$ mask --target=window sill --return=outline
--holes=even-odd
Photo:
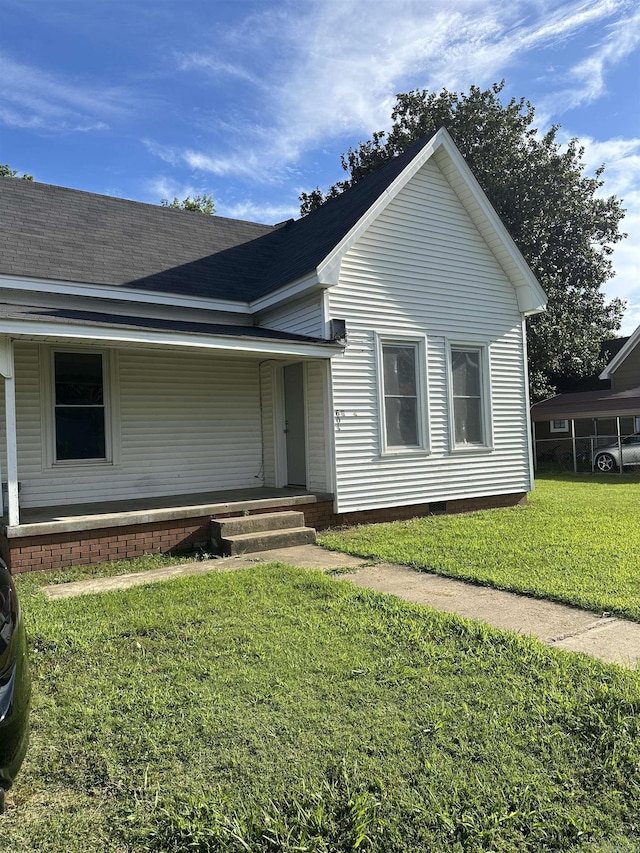
[[[47,466],[49,470],[62,469],[96,467],[113,467],[114,463],[113,460],[101,459],[88,459],[86,460],[64,460],[56,461]]]
[[[479,453],[480,454],[488,454],[494,452],[494,447],[491,445],[475,445],[462,445],[453,447],[450,451],[451,455],[466,455]]]
[[[379,455],[379,459],[415,458],[416,456],[423,457],[429,456],[431,452],[430,449],[423,447],[417,447],[415,448],[408,448],[388,449],[381,451]]]

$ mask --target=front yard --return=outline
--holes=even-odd
[[[32,745],[0,826],[3,850],[61,853],[215,853],[303,853],[458,851],[628,853],[640,850],[640,679],[637,673],[549,649],[537,642],[359,589],[316,572],[275,564],[233,572],[189,577],[101,595],[49,602],[39,591],[39,576],[17,578],[30,634],[34,694]],[[636,563],[640,549],[637,514],[640,483],[615,479],[599,482],[542,481],[529,507],[328,534],[325,541],[365,555],[431,567],[445,573],[640,616]]]
[[[640,481],[637,476],[610,475],[597,477],[551,476],[538,478],[529,506],[454,516],[440,516],[390,524],[364,526],[325,534],[320,541],[327,547],[376,560],[401,563],[440,574],[581,606],[598,612],[609,611],[640,621]]]
[[[631,850],[640,826],[640,683],[635,673],[546,649],[542,644],[355,588],[317,573],[274,564],[231,573],[216,573],[95,596],[51,602],[24,583],[24,603],[31,639],[35,694],[31,748],[20,779],[8,796],[9,812],[0,822],[4,849],[15,851],[204,853],[208,851],[519,851]]]

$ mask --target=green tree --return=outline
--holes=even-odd
[[[0,165],[0,177],[13,177],[17,178],[19,177],[24,180],[33,181],[33,176],[29,175],[25,173],[23,175],[19,176],[17,171],[10,168],[8,164]]]
[[[171,202],[165,198],[161,199],[160,205],[164,207],[202,213],[208,215],[213,215],[215,211],[213,196],[205,193],[201,195],[196,195],[192,198],[188,195],[182,202],[175,196]]]
[[[557,140],[557,124],[542,135],[534,125],[534,107],[524,99],[501,102],[504,81],[484,91],[472,86],[468,93],[416,91],[398,95],[392,115],[392,129],[374,133],[371,139],[342,155],[342,165],[350,177],[332,186],[325,195],[318,189],[300,195],[302,215],[352,185],[421,138],[443,126],[447,128],[528,263],[548,295],[547,312],[527,319],[531,401],[552,395],[556,376],[585,376],[601,370],[600,342],[619,329],[624,303],[616,298],[607,303],[600,287],[614,275],[611,259],[614,244],[626,236],[619,230],[624,211],[618,198],[599,196],[603,165],[591,177],[584,172],[583,149],[575,138],[563,147]]]

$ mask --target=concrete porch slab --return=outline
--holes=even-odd
[[[259,487],[254,489],[242,489],[193,494],[179,495],[45,507],[27,508],[21,511],[21,524],[12,526],[5,525],[4,532],[8,539],[131,525],[227,513],[241,513],[247,511],[285,506],[295,507],[307,504],[333,500],[333,494],[313,493],[291,487],[279,489]]]

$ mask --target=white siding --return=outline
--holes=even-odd
[[[521,323],[515,291],[438,167],[430,160],[343,258],[339,284],[330,290],[330,315],[347,318],[348,345],[345,354],[332,359],[333,403],[335,412],[336,492],[339,511],[345,511],[523,491],[528,490],[528,435]],[[405,334],[427,335],[427,366],[431,452],[380,456],[375,347],[375,333],[383,335]],[[494,449],[451,454],[446,364],[446,338],[459,343],[489,343]]]
[[[275,442],[276,438],[275,427],[275,395],[274,391],[275,373],[274,365],[270,363],[262,363],[260,369],[262,420],[263,442],[264,449],[263,456],[263,470],[264,486],[277,487],[276,458]]]
[[[324,333],[322,326],[322,314],[321,307],[322,293],[316,293],[311,296],[285,304],[261,313],[258,318],[259,325],[268,328],[313,337],[322,337]]]
[[[260,486],[261,434],[259,403],[258,360],[210,355],[124,348],[119,350],[119,421],[115,430],[115,441],[119,446],[119,464],[94,464],[47,468],[43,464],[42,406],[39,387],[40,375],[39,346],[34,343],[16,343],[16,361],[19,478],[21,503],[24,507],[186,493]],[[2,458],[3,472],[6,478],[6,460]]]
[[[307,486],[310,491],[326,491],[330,488],[327,483],[327,434],[325,396],[325,386],[326,364],[318,362],[307,362],[305,371],[307,418]]]

